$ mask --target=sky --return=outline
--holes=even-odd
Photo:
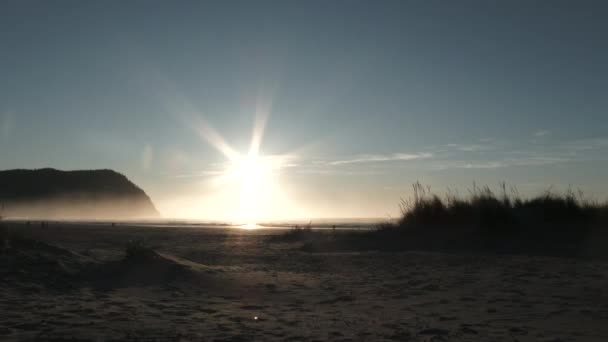
[[[149,194],[164,217],[228,220],[248,220],[335,217],[395,217],[400,199],[409,197],[411,184],[419,180],[439,193],[448,189],[465,194],[473,183],[494,186],[503,181],[527,195],[547,189],[582,189],[591,199],[608,199],[606,171],[608,164],[608,20],[608,6],[605,1],[345,1],[4,1],[0,2],[0,169],[51,167],[61,169],[113,169],[125,174]]]

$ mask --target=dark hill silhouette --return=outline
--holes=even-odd
[[[160,215],[145,192],[120,173],[110,170],[92,170],[64,171],[48,169],[28,170],[23,169],[0,171],[0,201],[4,206],[3,215],[7,217],[69,219],[125,219],[154,218]]]

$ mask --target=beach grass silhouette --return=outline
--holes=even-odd
[[[342,232],[334,235],[319,231],[306,231],[301,228],[289,231],[272,239],[285,242],[300,240],[305,242],[303,249],[311,251],[333,249],[405,250],[418,249],[506,252],[521,252],[539,254],[596,255],[605,254],[596,242],[608,239],[608,204],[586,198],[581,191],[570,190],[559,192],[549,189],[535,196],[527,197],[520,195],[516,188],[501,183],[499,192],[493,192],[489,186],[473,186],[466,197],[449,192],[442,196],[435,193],[429,187],[417,182],[413,184],[413,196],[400,201],[401,215],[398,219],[381,223],[371,230],[363,232]]]

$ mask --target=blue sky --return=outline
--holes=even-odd
[[[473,183],[494,185],[503,180],[527,194],[552,186],[581,188],[599,200],[608,197],[604,171],[608,165],[608,96],[608,41],[608,5],[600,1],[122,1],[3,1],[0,5],[0,169],[52,167],[63,169],[111,168],[124,173],[144,188],[166,216],[231,219],[237,191],[214,180],[226,170],[226,156],[210,144],[210,131],[218,134],[238,153],[247,154],[255,121],[266,117],[260,153],[272,167],[272,183],[279,190],[265,195],[264,218],[384,216],[397,214],[397,200],[408,193],[410,184],[418,179],[440,192],[449,187],[466,191]]]

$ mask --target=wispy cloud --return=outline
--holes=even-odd
[[[608,147],[608,137],[601,137],[557,142],[552,139],[544,139],[544,143],[534,144],[530,143],[537,137],[551,137],[551,132],[547,130],[537,131],[529,140],[519,141],[499,141],[495,139],[486,139],[468,143],[452,143],[443,145],[429,146],[421,150],[429,152],[355,155],[348,158],[312,162],[313,168],[307,169],[310,173],[325,174],[339,174],[356,173],[365,174],[369,172],[382,173],[383,169],[375,168],[384,162],[417,160],[416,167],[420,169],[435,170],[460,169],[495,169],[511,167],[529,167],[584,162],[597,159]],[[343,168],[338,166],[353,166],[349,168]],[[406,164],[393,164],[398,167]],[[306,161],[302,161],[302,165],[306,166]]]
[[[544,137],[549,135],[552,133],[548,130],[538,130],[540,131],[536,131],[534,134],[535,137]]]
[[[564,143],[565,149],[572,151],[581,151],[608,148],[608,138],[598,137],[599,138],[584,139],[576,140]]]
[[[454,150],[464,152],[475,152],[487,150],[491,149],[491,146],[488,144],[480,145],[482,144],[458,144],[450,143],[452,144],[447,144],[445,149],[448,150]]]
[[[460,162],[460,165],[454,165],[453,168],[482,169],[493,169],[517,166],[539,166],[570,162],[571,158],[559,157],[549,157],[537,156],[539,157],[517,158],[509,158],[501,160],[474,162]]]
[[[329,167],[310,166],[308,167],[301,167],[294,171],[299,174],[310,175],[336,176],[367,176],[380,175],[383,173],[377,170],[361,169],[349,169],[347,170]]]
[[[424,159],[433,157],[433,153],[395,153],[393,154],[381,154],[365,155],[361,155],[348,159],[337,160],[328,162],[327,165],[340,165],[362,163],[378,162],[401,161],[406,161],[420,159]]]
[[[512,167],[529,167],[584,162],[600,158],[600,154],[608,149],[608,138],[603,137],[556,142],[552,139],[545,139],[543,143],[531,144],[532,138],[526,141],[499,141],[491,139],[484,143],[477,141],[469,143],[454,143],[421,148],[422,152],[416,152],[364,154],[320,159],[308,156],[291,154],[262,156],[263,162],[276,173],[295,174],[355,176],[377,176],[389,173],[401,168],[414,168],[421,171],[434,171],[454,169],[471,169],[488,170]],[[196,171],[185,174],[172,175],[177,178],[215,177],[224,175],[233,162],[226,162],[211,164]]]

